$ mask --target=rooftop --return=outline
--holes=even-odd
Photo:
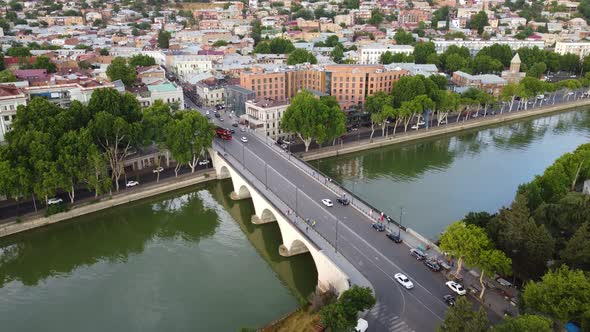
[[[165,84],[155,85],[151,85],[147,87],[150,92],[162,92],[160,93],[169,92],[173,92],[177,91],[177,87],[174,84],[170,83],[163,83]]]

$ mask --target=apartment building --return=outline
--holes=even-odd
[[[535,40],[435,40],[434,42],[437,53],[443,53],[452,45],[459,47],[467,47],[473,56],[480,50],[485,47],[491,46],[494,44],[507,45],[514,51],[519,49],[525,47],[529,48],[536,47],[543,49],[545,45],[545,41]]]
[[[404,69],[388,67],[381,65],[327,65],[323,66],[309,65],[304,65],[269,71],[265,71],[256,67],[253,72],[240,72],[240,84],[243,88],[254,91],[256,98],[264,98],[281,101],[293,98],[299,90],[306,89],[334,96],[343,109],[362,108],[366,97],[372,95],[378,91],[391,92],[394,83],[402,76],[409,75],[410,71]]]
[[[258,98],[260,99],[250,100],[245,103],[246,113],[245,115],[241,116],[241,120],[247,123],[250,128],[261,134],[274,140],[287,138],[290,134],[284,133],[280,127],[280,122],[284,113],[289,105],[289,102],[285,100],[280,101],[264,98]]]
[[[381,55],[387,52],[389,52],[393,54],[402,53],[406,55],[413,55],[414,47],[410,45],[395,45],[374,43],[374,44],[365,45],[360,48],[359,53],[359,64],[379,64],[381,59]]]
[[[557,42],[555,46],[555,53],[562,55],[570,53],[570,54],[574,54],[578,55],[582,59],[586,57],[586,56],[590,54],[590,42]]]
[[[0,144],[5,140],[4,138],[7,132],[11,130],[12,121],[16,118],[16,111],[19,105],[27,105],[27,97],[23,90],[12,85],[0,85]]]

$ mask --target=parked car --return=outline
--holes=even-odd
[[[223,117],[219,117],[219,121],[223,122],[224,120],[224,118]]]
[[[52,198],[48,199],[47,204],[47,205],[51,205],[61,203],[64,201],[60,198],[54,197],[56,198]]]
[[[350,203],[349,199],[345,197],[338,197],[337,199],[338,203],[339,203],[346,206],[347,205],[351,204]]]
[[[378,231],[381,232],[385,231],[385,227],[382,223],[378,222],[373,222],[372,225],[373,228]]]
[[[437,263],[436,261],[432,260],[425,260],[424,263],[427,267],[429,267],[432,271],[437,272],[441,270],[441,268]]]
[[[198,164],[201,165],[206,165],[210,163],[210,160],[202,160],[201,162],[200,160]]]
[[[361,318],[359,318],[357,322],[357,324],[354,331],[357,332],[366,332],[368,328],[368,322],[365,320]]]
[[[401,237],[398,233],[388,232],[386,235],[387,237],[396,243],[402,243],[402,241]]]
[[[281,147],[282,148],[286,150],[288,149],[288,145],[286,144],[282,144]]]
[[[158,167],[154,169],[153,168],[153,173],[159,173],[163,171],[164,170],[163,167],[159,166],[161,167]]]
[[[414,286],[412,282],[403,274],[402,273],[398,273],[394,275],[395,280],[407,289],[412,289]]]
[[[459,295],[464,295],[466,294],[466,290],[464,289],[462,285],[454,281],[447,281],[445,284],[454,292]]]
[[[235,133],[235,130],[233,129],[228,130],[233,134]]]
[[[241,127],[243,128],[240,128],[241,133],[242,132],[246,132],[246,128],[245,127]]]
[[[332,207],[333,206],[333,202],[329,199],[322,199],[321,201],[324,205],[328,207]]]
[[[248,141],[248,139],[246,137],[242,136],[240,140],[244,143],[247,143]]]
[[[216,112],[215,115],[216,118],[220,118],[222,116],[220,114]]]
[[[210,111],[208,109],[206,112],[206,115],[209,115],[210,113]]]
[[[417,125],[412,125],[411,128],[412,129],[416,130],[419,129],[420,126],[416,124]]]
[[[238,123],[233,123],[232,126],[237,128],[238,127]]]
[[[425,253],[421,250],[415,248],[411,248],[413,249],[410,249],[410,254],[415,257],[419,260],[423,260],[427,257],[426,253]]]
[[[139,182],[137,181],[129,181],[126,183],[126,187],[133,187],[139,185]]]
[[[454,306],[455,304],[455,299],[452,295],[448,294],[443,296],[443,300],[450,306]]]

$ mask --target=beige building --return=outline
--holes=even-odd
[[[557,42],[555,46],[555,53],[562,55],[570,53],[570,54],[574,54],[578,55],[582,59],[586,57],[586,56],[590,54],[590,42]]]
[[[27,105],[27,96],[21,89],[16,87],[13,85],[0,85],[0,144],[5,140],[4,138],[7,132],[11,130],[11,126],[16,116],[16,111],[19,105]]]
[[[241,116],[241,120],[247,124],[252,129],[261,134],[274,140],[281,139],[291,136],[280,129],[280,122],[284,113],[289,105],[289,101],[279,101],[263,98],[252,100],[245,102],[246,114]]]
[[[509,70],[501,72],[501,77],[509,83],[517,83],[521,81],[526,75],[526,73],[520,72],[521,61],[518,53],[517,52],[511,61]]]

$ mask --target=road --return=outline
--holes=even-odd
[[[337,248],[339,252],[369,280],[375,288],[378,304],[367,316],[372,331],[434,331],[444,316],[448,306],[442,301],[442,296],[451,293],[444,284],[443,275],[431,271],[421,262],[409,255],[409,247],[403,244],[395,244],[382,233],[376,232],[371,226],[371,220],[352,207],[336,204],[332,207],[326,207],[320,203],[321,199],[328,198],[335,202],[337,197],[323,185],[311,176],[293,165],[289,160],[288,154],[272,149],[255,134],[238,130],[231,141],[222,141],[216,138],[220,148],[242,163],[233,167],[244,167],[269,188],[277,196],[302,218],[317,221],[316,230]],[[392,278],[398,272],[406,273],[416,286],[411,290],[406,290]],[[212,118],[217,125],[229,126],[227,120],[221,123]],[[247,137],[248,143],[242,143],[240,137]]]

